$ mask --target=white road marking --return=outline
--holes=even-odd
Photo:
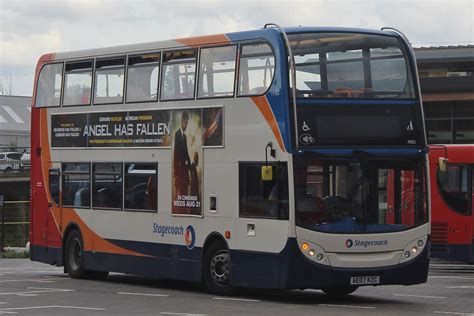
[[[0,283],[20,282],[41,282],[48,281],[55,282],[55,280],[64,280],[64,278],[52,277],[54,278],[42,279],[23,279],[5,280],[0,280]]]
[[[9,314],[17,314],[17,312],[7,311],[0,311],[0,315]]]
[[[430,264],[430,267],[438,267],[455,268],[453,267],[462,268],[472,268],[472,265],[464,264]]]
[[[47,293],[52,293],[69,292],[76,291],[73,289],[66,289],[48,288],[44,288],[28,287],[27,289],[33,290],[34,291],[18,292],[0,292],[0,296],[7,295],[17,295],[22,296],[30,294]]]
[[[458,315],[467,316],[474,316],[474,314],[473,313],[459,312],[440,311],[433,311],[433,313],[440,314]]]
[[[350,308],[368,309],[376,309],[376,307],[370,306],[363,306],[345,305],[327,304],[316,304],[319,306],[333,307]]]
[[[260,300],[250,299],[237,298],[223,297],[214,297],[211,299],[216,300],[223,300],[236,301],[253,302],[260,302]]]
[[[445,276],[438,275],[436,276],[428,276],[428,279],[451,279],[468,280],[474,280],[474,277],[470,277],[454,276]]]
[[[121,295],[128,295],[145,296],[162,297],[169,297],[170,295],[163,294],[145,293],[141,293],[123,292],[119,292],[116,294]]]
[[[393,294],[394,296],[407,297],[425,298],[440,299],[444,299],[447,297],[435,296],[430,296],[418,295],[402,294]]]
[[[36,306],[26,307],[6,308],[0,308],[0,312],[4,312],[20,310],[42,309],[56,308],[71,309],[75,309],[90,310],[103,311],[107,309],[103,308],[85,307],[76,306],[72,306],[54,305],[50,305],[48,306]]]
[[[208,314],[198,314],[184,313],[168,312],[160,312],[160,314],[165,315],[176,315],[193,316],[205,316]]]
[[[463,289],[470,289],[470,288],[474,289],[474,285],[471,285],[467,286],[452,286],[446,287],[452,289],[458,289],[456,288]]]

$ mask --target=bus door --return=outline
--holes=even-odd
[[[49,247],[61,247],[61,228],[62,212],[60,202],[61,166],[60,162],[51,162],[49,165],[46,184],[46,191],[48,199],[47,204],[47,214],[46,218],[47,222],[46,224],[47,228],[47,243]]]

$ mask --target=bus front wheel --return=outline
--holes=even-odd
[[[343,286],[345,287],[341,287],[323,288],[322,291],[327,295],[333,297],[340,297],[345,296],[354,292],[359,287],[355,286]]]
[[[203,281],[208,290],[214,294],[223,295],[228,295],[232,293],[233,289],[230,284],[231,270],[231,260],[229,251],[226,246],[225,242],[221,241],[213,243],[205,250],[203,264]]]

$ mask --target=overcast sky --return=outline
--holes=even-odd
[[[161,40],[191,36],[230,32],[261,28],[265,23],[272,22],[284,26],[347,26],[379,29],[383,26],[393,26],[403,31],[415,46],[461,45],[474,44],[474,0],[343,0],[274,1],[197,0],[193,1],[163,0],[0,0],[0,83],[5,89],[12,85],[13,95],[32,95],[33,79],[36,62],[42,54],[47,53]]]

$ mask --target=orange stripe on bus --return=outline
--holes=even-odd
[[[285,152],[286,151],[284,145],[282,137],[277,123],[273,113],[266,97],[264,96],[256,96],[251,98],[253,101],[257,106],[260,111],[271,128],[274,135],[278,143],[281,150]]]
[[[63,208],[63,222],[66,224],[62,227],[66,228],[71,223],[76,223],[80,228],[84,243],[84,251],[92,251],[124,255],[128,255],[139,256],[145,257],[146,255],[132,251],[124,249],[109,242],[105,240],[97,234],[91,229],[88,226],[80,217],[73,208]]]
[[[226,43],[230,42],[226,35],[224,34],[218,34],[214,35],[202,36],[194,37],[177,39],[173,40],[187,46],[197,46],[207,44],[211,44]]]

